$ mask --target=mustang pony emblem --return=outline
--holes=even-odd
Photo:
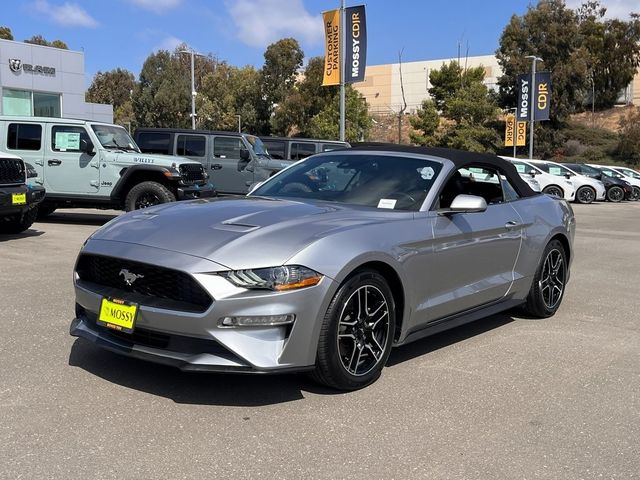
[[[136,274],[132,272],[131,272],[127,269],[121,269],[119,273],[119,275],[123,276],[125,283],[129,286],[131,286],[137,279],[144,278],[144,275]]]

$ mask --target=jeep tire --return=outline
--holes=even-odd
[[[152,181],[146,181],[135,185],[128,192],[125,199],[125,211],[131,211],[150,207],[156,205],[176,201],[175,195],[162,184]]]
[[[16,234],[21,233],[30,228],[35,221],[38,214],[38,206],[30,209],[22,215],[23,214],[17,214],[10,219],[5,221],[0,221],[0,233]]]

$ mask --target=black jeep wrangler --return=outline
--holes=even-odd
[[[45,197],[45,188],[38,186],[31,186],[26,184],[27,178],[36,177],[37,174],[33,167],[29,169],[21,158],[7,153],[0,152],[0,233],[19,233],[25,231],[32,225],[36,218],[39,204]]]

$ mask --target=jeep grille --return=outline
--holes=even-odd
[[[143,263],[122,259],[90,254],[84,254],[79,257],[76,271],[80,280],[96,284],[109,290],[109,295],[154,306],[171,309],[198,312],[205,312],[214,301],[197,281],[187,273]],[[125,281],[125,276],[120,274],[123,268],[141,276],[129,285]]]
[[[191,184],[196,183],[200,183],[205,181],[205,174],[204,167],[200,164],[181,164],[180,167],[180,172],[184,183]]]
[[[24,184],[26,179],[24,162],[19,159],[0,158],[0,184],[8,185],[11,184]]]

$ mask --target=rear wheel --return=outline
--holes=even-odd
[[[125,211],[131,211],[146,208],[163,203],[174,202],[176,199],[173,193],[163,185],[159,183],[151,181],[148,181],[137,184],[131,188],[126,197],[125,202]]]
[[[624,198],[624,191],[621,187],[617,186],[612,186],[607,192],[607,199],[612,202],[616,203],[622,201]]]
[[[640,187],[636,186],[633,186],[632,196],[631,199],[635,201],[640,200]]]
[[[593,202],[596,198],[596,194],[595,190],[591,187],[587,186],[583,186],[578,189],[576,193],[576,199],[578,203],[585,204],[589,204]]]
[[[24,215],[17,214],[10,219],[4,221],[0,221],[0,233],[6,233],[13,234],[20,233],[30,228],[35,221],[38,214],[38,207],[35,207],[27,211]]]
[[[544,318],[549,317],[555,314],[561,303],[564,294],[568,270],[565,248],[559,240],[553,240],[546,247],[543,253],[541,262],[534,277],[533,282],[524,307],[525,312],[533,316],[540,318]]]
[[[559,187],[555,185],[551,185],[543,189],[543,193],[561,198],[564,198],[564,194],[563,190]]]
[[[391,291],[385,279],[378,272],[365,270],[355,274],[340,287],[327,310],[320,333],[315,370],[312,375],[316,381],[340,390],[355,390],[373,383],[379,376],[390,354],[395,326],[395,306]]]

